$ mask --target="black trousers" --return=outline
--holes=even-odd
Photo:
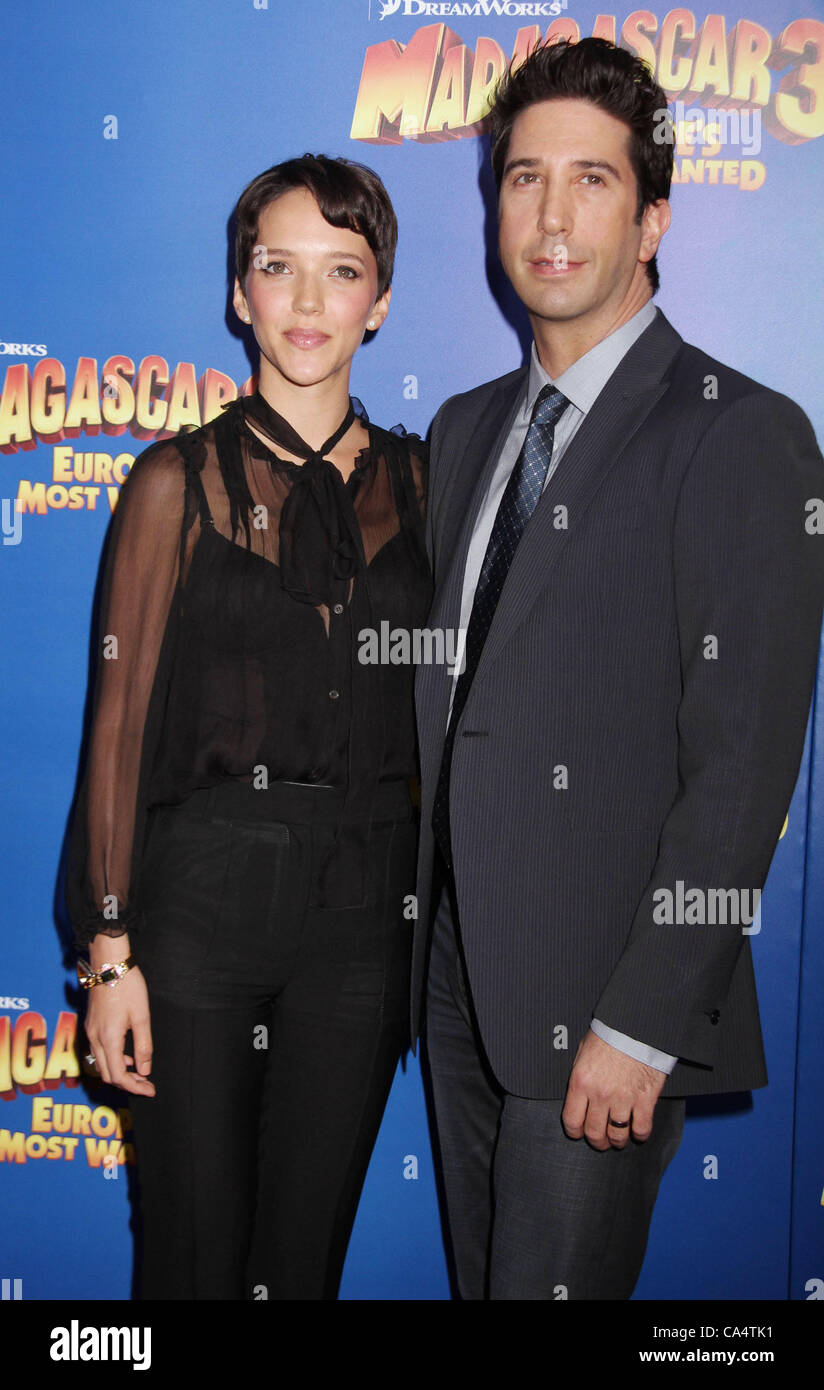
[[[622,1300],[630,1297],[640,1273],[659,1183],[682,1138],[685,1103],[682,1098],[658,1099],[651,1137],[641,1145],[631,1140],[624,1150],[597,1151],[584,1140],[569,1140],[560,1121],[565,1099],[524,1098],[504,1091],[492,1073],[479,1032],[461,948],[453,882],[443,892],[435,922],[430,961],[427,1006],[427,1047],[446,1200],[446,1214],[460,1297],[469,1300]]]
[[[147,981],[154,1049],[152,1073],[156,1097],[131,1097],[143,1225],[140,1297],[147,1299],[335,1299],[359,1196],[397,1063],[406,1042],[411,924],[404,916],[404,896],[414,892],[417,828],[406,782],[380,785],[369,837],[367,906],[333,910],[317,906],[315,887],[342,798],[336,789],[280,783],[263,790],[228,782],[152,812],[139,888],[146,922],[133,947]]]

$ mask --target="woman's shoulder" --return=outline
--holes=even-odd
[[[123,486],[123,496],[131,506],[149,506],[154,513],[165,505],[180,510],[188,493],[201,477],[208,457],[215,450],[215,438],[218,416],[198,427],[182,431],[175,435],[152,442],[136,456]]]
[[[360,406],[358,413],[362,422],[368,429],[373,446],[382,452],[389,450],[404,458],[418,461],[424,464],[428,461],[429,444],[414,431],[407,431],[403,424],[398,423],[389,428],[378,425],[369,420],[360,403],[356,401],[356,407]]]
[[[425,512],[429,464],[429,444],[415,432],[407,431],[401,423],[389,429],[372,424],[363,412],[360,419],[368,427],[372,458],[384,457],[391,472],[394,464],[404,492],[411,502],[413,496],[422,517]]]
[[[119,491],[115,514],[115,522],[118,532],[128,524],[129,528],[137,527],[139,532],[157,540],[181,523],[184,515],[186,490],[185,467],[175,437],[153,442],[135,457]]]
[[[201,467],[210,446],[214,446],[218,421],[227,413],[225,408],[219,415],[197,427],[183,430],[172,436],[154,441],[137,456],[131,470],[156,475],[178,476],[190,465]],[[230,407],[236,403],[231,402]]]
[[[135,492],[140,484],[156,488],[162,486],[174,486],[176,482],[182,478],[184,471],[184,460],[178,442],[178,436],[157,440],[150,444],[135,457],[126,480],[130,492]]]

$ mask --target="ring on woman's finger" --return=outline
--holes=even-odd
[[[97,1065],[95,1056],[91,1052],[85,1056],[84,1060],[91,1066]]]

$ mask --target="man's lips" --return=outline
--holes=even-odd
[[[533,271],[540,275],[561,275],[581,268],[586,263],[564,258],[559,252],[545,257],[538,257],[530,258],[528,263]]]
[[[295,328],[286,332],[284,336],[291,344],[303,350],[311,350],[323,345],[329,339],[329,335],[315,330],[299,329]]]

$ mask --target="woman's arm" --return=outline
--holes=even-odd
[[[67,900],[77,948],[88,953],[92,966],[125,958],[139,939],[134,891],[143,847],[147,787],[159,730],[150,726],[150,703],[162,655],[168,671],[171,608],[177,586],[185,497],[185,470],[178,448],[170,441],[152,446],[137,459],[121,491],[113,523],[101,594],[98,658],[88,759],[75,810],[67,867]],[[89,993],[87,1032],[104,1079],[134,1091],[153,1093],[152,1083],[127,1076],[122,1046],[127,1029],[132,1028],[138,1068],[148,1072],[151,1052],[145,984],[138,968],[132,970],[114,986],[95,986]]]

